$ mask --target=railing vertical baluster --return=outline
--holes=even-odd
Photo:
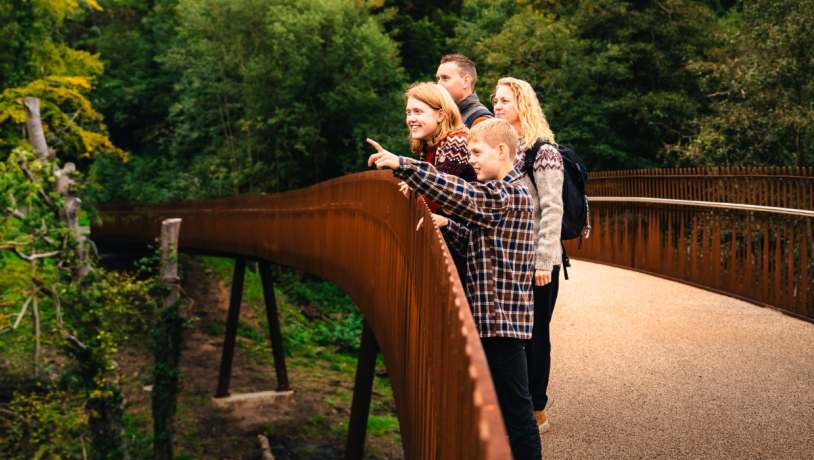
[[[795,295],[794,286],[795,282],[794,269],[794,255],[796,235],[795,234],[794,229],[796,225],[796,220],[788,220],[788,235],[786,244],[787,254],[788,255],[787,262],[786,291],[785,304],[781,307],[793,312],[795,308]]]

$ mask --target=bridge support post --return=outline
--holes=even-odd
[[[372,330],[365,319],[363,326],[352,404],[348,429],[348,436],[346,445],[345,460],[362,460],[364,455],[364,449],[375,369],[377,355],[379,350],[377,342]]]
[[[243,289],[246,264],[246,259],[238,258],[235,263],[230,298],[230,304],[228,313],[225,337],[224,341],[222,358],[216,398],[224,398],[230,395],[229,389],[233,358]]]
[[[290,389],[287,373],[283,343],[279,320],[271,268],[271,264],[267,261],[261,261],[258,266],[263,288],[268,324],[274,359],[277,378],[277,391],[286,391]]]

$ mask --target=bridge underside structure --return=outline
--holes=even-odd
[[[179,251],[216,254],[237,259],[221,372],[216,398],[228,396],[231,361],[238,319],[243,270],[247,259],[260,261],[280,391],[288,387],[273,288],[268,262],[300,269],[330,280],[348,294],[359,307],[365,320],[349,428],[347,458],[362,458],[376,350],[380,348],[390,375],[406,459],[510,459],[511,454],[487,362],[458,275],[439,230],[432,224],[427,208],[401,196],[389,172],[372,171],[343,177],[303,189],[275,195],[255,195],[212,200],[136,205],[105,205],[97,207],[104,225],[92,227],[93,241],[104,244],[152,244],[159,235],[162,219],[182,218]],[[426,224],[416,232],[416,222],[424,216]]]

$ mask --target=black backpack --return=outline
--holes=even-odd
[[[580,237],[580,248],[583,228],[588,224],[588,207],[587,196],[585,192],[585,183],[588,177],[587,170],[581,160],[573,150],[559,143],[557,149],[563,159],[564,175],[562,196],[563,202],[563,211],[561,241],[574,239]],[[550,143],[543,141],[538,141],[528,150],[525,158],[523,171],[529,176],[535,189],[537,188],[533,172],[534,163],[536,159],[536,155],[542,145]],[[570,263],[563,245],[563,263],[565,279],[568,279],[566,267],[570,267]]]

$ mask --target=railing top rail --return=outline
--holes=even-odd
[[[775,207],[753,205],[721,202],[697,201],[670,199],[635,197],[588,197],[588,201],[615,202],[638,202],[679,205],[705,207],[711,207],[742,210],[762,212],[768,212],[809,217],[814,217],[814,211],[798,209]]]
[[[589,179],[599,179],[606,180],[640,178],[697,178],[708,179],[731,178],[785,178],[814,179],[814,170],[810,167],[704,167],[700,168],[666,168],[624,170],[589,172]]]

